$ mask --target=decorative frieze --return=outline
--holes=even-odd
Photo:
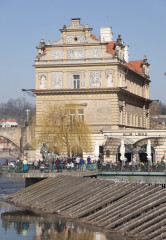
[[[86,86],[85,72],[86,71],[82,71],[81,74],[81,88],[85,88]]]
[[[85,27],[78,22],[72,22],[72,24],[66,28],[69,29],[82,29]]]
[[[106,59],[105,58],[104,62],[115,62],[115,60],[113,58],[109,59],[110,58]]]
[[[88,41],[90,43],[99,43],[100,41],[101,40],[96,40],[89,36]]]
[[[90,87],[93,88],[98,88],[102,86],[102,84],[101,71],[90,71]]]
[[[67,60],[66,63],[69,64],[80,64],[85,63],[85,60]]]
[[[102,58],[102,49],[100,48],[90,48],[89,51],[89,58]]]
[[[62,38],[57,41],[51,43],[51,45],[62,45],[63,43],[63,39]]]
[[[47,64],[49,63],[46,61],[40,61],[39,60],[38,65],[42,65]]]
[[[51,88],[54,89],[59,89],[63,88],[63,72],[51,72]]]
[[[67,72],[67,88],[70,88],[68,89],[72,88],[72,72]]]
[[[71,50],[67,50],[67,59],[80,59],[85,58],[85,50],[83,49],[69,49]]]
[[[63,51],[61,50],[51,50],[50,53],[50,60],[55,60],[58,59],[56,60],[63,59]]]
[[[43,61],[47,60],[47,54],[44,55],[40,57],[40,61],[45,60]]]
[[[107,87],[113,87],[113,82],[114,70],[106,70],[106,75],[107,83]]]
[[[38,76],[40,83],[40,89],[46,89],[46,86],[47,74],[46,72],[40,72],[38,75]]]
[[[113,55],[109,54],[111,53],[105,52],[105,58],[113,58]]]
[[[57,61],[59,60],[56,61],[54,60],[49,63],[54,64],[63,64],[64,63],[62,59],[62,61]]]
[[[68,34],[66,37],[66,44],[80,44],[85,43],[85,34]]]
[[[95,60],[94,58],[93,60],[89,60],[89,63],[101,63],[103,61],[101,59],[97,59]]]

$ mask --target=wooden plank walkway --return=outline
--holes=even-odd
[[[138,237],[141,239],[156,240],[166,239],[166,190],[159,187],[131,183],[117,182],[109,180],[104,180],[63,175],[60,174],[53,178],[48,178],[33,185],[10,195],[3,199],[5,200],[38,212],[55,214],[56,213],[61,216],[78,220],[95,226],[102,227],[108,230],[112,230],[128,234],[129,236]]]

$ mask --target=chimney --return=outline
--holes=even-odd
[[[124,60],[127,62],[129,62],[129,46],[127,45],[125,45],[124,50]]]
[[[72,18],[72,24],[80,24],[80,18]]]
[[[111,31],[112,28],[110,27],[104,27],[100,28],[100,38],[101,42],[108,42],[113,41],[113,33]]]

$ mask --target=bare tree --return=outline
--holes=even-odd
[[[14,118],[19,124],[23,124],[26,118],[26,114],[25,110],[28,109],[30,110],[30,118],[35,115],[35,106],[31,103],[30,103],[23,98],[18,98],[16,99],[9,99],[7,102],[3,103],[0,104],[0,119],[5,118],[5,119],[10,118]]]

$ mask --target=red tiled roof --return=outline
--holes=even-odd
[[[135,61],[130,61],[127,63],[126,61],[125,65],[130,69],[140,74],[141,72],[142,74],[142,67],[141,66],[143,62],[143,60],[137,60]]]
[[[113,42],[108,42],[107,47],[107,52],[113,55],[115,54],[115,51],[114,46],[116,42],[117,41],[111,41]]]
[[[100,41],[100,39],[98,39],[95,35],[91,34],[90,37],[95,40]]]
[[[6,121],[11,122],[16,122],[16,120],[14,119],[1,119],[0,122],[8,122]]]
[[[143,62],[143,60],[137,60],[135,61],[130,61],[127,63],[126,61],[125,65],[131,70],[140,74],[141,72],[142,74],[142,68],[141,66]],[[113,55],[115,54],[115,45],[116,41],[110,41],[112,42],[108,42],[106,46],[107,50],[107,52]],[[92,34],[91,35],[90,37],[98,41],[100,41],[97,37]]]

